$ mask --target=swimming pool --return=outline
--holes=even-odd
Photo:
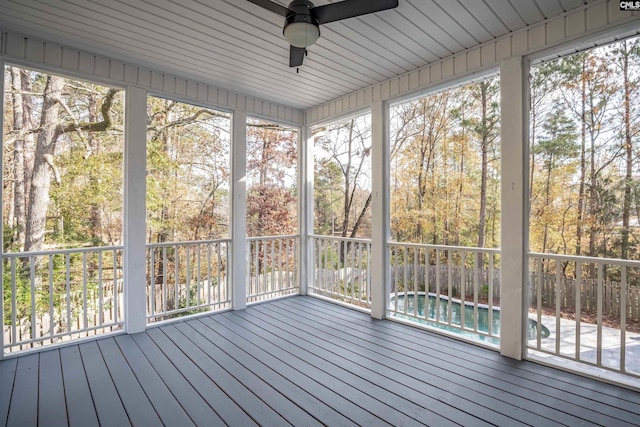
[[[396,295],[390,295],[390,305],[393,317],[413,321],[433,327],[445,330],[494,344],[499,344],[500,326],[500,308],[492,308],[491,325],[491,336],[483,335],[489,333],[489,307],[479,305],[477,310],[478,316],[478,330],[482,334],[474,333],[474,306],[468,303],[464,305],[464,329],[460,327],[461,323],[461,302],[451,300],[451,325],[449,325],[449,302],[447,297],[441,295],[438,304],[436,295],[430,294],[427,306],[425,293],[417,292],[417,308],[415,301],[415,292],[397,293],[397,309],[395,308],[396,300]],[[533,319],[528,319],[527,330],[527,339],[532,340],[537,338],[537,321]],[[541,324],[541,338],[547,338],[551,332]],[[439,322],[436,322],[436,305],[439,313]],[[407,302],[407,313],[405,316],[405,297]]]

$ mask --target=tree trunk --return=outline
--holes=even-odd
[[[633,159],[633,150],[631,134],[630,87],[629,76],[629,52],[627,48],[627,41],[622,42],[623,49],[622,53],[623,69],[624,103],[624,143],[626,158],[624,189],[623,210],[622,214],[623,226],[621,234],[621,259],[628,259],[629,253],[629,232],[630,222],[632,173]]]
[[[30,133],[25,136],[23,145],[24,153],[24,171],[25,215],[29,204],[31,186],[35,157],[36,139],[34,133]],[[23,122],[25,129],[35,129],[35,125],[33,122],[33,98],[31,94],[33,91],[31,78],[28,71],[21,69],[21,81],[23,96],[22,95],[23,113]],[[26,228],[26,217],[22,227]]]
[[[544,206],[545,210],[549,208],[550,200],[551,202],[550,195],[550,190],[551,178],[553,166],[553,154],[550,154],[547,167],[547,177],[545,187],[545,204]],[[542,253],[546,253],[547,248],[548,234],[548,230],[549,226],[547,221],[544,221],[543,243],[542,246]]]
[[[581,255],[584,213],[584,204],[586,173],[586,77],[586,58],[583,58],[580,77],[581,81],[581,143],[580,166],[579,191],[577,205],[576,245],[576,255]]]
[[[57,101],[60,97],[65,81],[60,77],[49,75],[47,79],[43,100],[41,117],[40,130],[37,140],[30,194],[29,206],[27,212],[25,244],[24,251],[39,251],[43,249],[46,221],[46,216],[49,200],[49,193],[52,169],[50,164],[54,154],[60,126],[58,115],[60,107]]]
[[[32,117],[33,102],[31,93],[32,86],[29,74],[25,70],[15,67],[10,67],[12,85],[13,123],[14,131],[18,135],[14,144],[13,161],[14,175],[11,207],[13,215],[9,223],[15,226],[15,231],[13,237],[14,242],[22,249],[25,242],[26,219],[34,155],[34,129]]]
[[[24,138],[21,136],[15,139],[13,157],[14,176],[13,185],[13,219],[9,222],[15,225],[14,238],[15,242],[20,246],[24,245],[25,233],[26,211],[25,192]],[[12,87],[13,116],[14,120],[13,126],[14,130],[17,134],[23,134],[30,129],[25,128],[24,117],[23,97],[21,93],[22,86],[20,69],[14,67],[10,67]]]
[[[350,177],[352,153],[353,131],[355,124],[354,118],[350,123],[349,128],[347,160],[344,170],[344,176],[345,180],[344,185],[343,218],[341,234],[342,237],[346,237],[348,233],[350,207],[350,192],[351,182]]]
[[[486,206],[487,200],[487,188],[488,160],[489,131],[487,127],[487,90],[488,82],[480,82],[481,96],[482,120],[481,151],[482,158],[481,163],[481,177],[480,200],[479,225],[478,234],[478,247],[480,248],[484,247],[485,237]]]
[[[91,207],[90,217],[91,227],[91,237],[94,242],[104,242],[102,207],[99,203],[93,203]],[[87,145],[85,159],[92,155],[99,153],[100,149],[99,144],[99,140],[93,132],[89,132],[87,138]],[[88,99],[89,105],[88,103],[89,122],[97,122],[98,118],[98,111],[99,107],[96,94],[91,94]],[[96,184],[99,178],[96,174],[96,171],[91,171],[89,178],[92,183]]]
[[[357,232],[365,216],[366,212],[370,205],[372,198],[372,194],[370,193],[360,213],[357,218],[352,231],[349,237],[353,238],[357,237]]]
[[[597,190],[598,186],[596,170],[596,159],[595,146],[596,138],[593,120],[593,112],[595,108],[591,95],[589,108],[590,106],[592,124],[589,126],[590,146],[590,159],[589,182],[588,194],[589,194],[588,214],[589,224],[589,256],[595,257],[597,254],[596,244],[598,228],[598,213],[600,204]]]

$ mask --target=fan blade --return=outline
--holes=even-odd
[[[286,17],[289,12],[288,8],[269,0],[247,0],[250,2],[263,8],[285,17]]]
[[[338,2],[315,7],[311,9],[311,13],[315,16],[319,23],[322,24],[363,15],[381,11],[394,8],[398,6],[398,0],[346,0]]]
[[[292,67],[298,67],[302,65],[305,54],[306,49],[293,46],[290,46],[290,57],[289,66]]]

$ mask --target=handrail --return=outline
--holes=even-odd
[[[125,246],[96,246],[96,247],[68,249],[51,250],[39,251],[19,252],[3,253],[1,256],[4,258],[24,258],[38,256],[60,255],[63,254],[86,253],[92,252],[103,251],[123,250]]]
[[[392,241],[388,242],[388,246],[397,246],[419,248],[423,248],[439,250],[459,251],[476,252],[490,253],[499,254],[502,250],[499,248],[484,248],[472,247],[458,246],[436,245],[431,244],[409,243],[405,243],[399,242]]]
[[[284,239],[289,239],[298,238],[301,236],[298,234],[290,234],[288,235],[279,235],[265,236],[261,236],[247,237],[247,241],[257,241],[263,240]]]
[[[167,247],[179,245],[181,246],[188,245],[204,244],[221,243],[225,242],[230,244],[232,240],[229,238],[223,238],[221,239],[204,240],[190,241],[175,241],[167,242],[151,243],[147,243],[146,246],[148,248]]]
[[[335,236],[321,235],[311,234],[307,237],[314,238],[330,240],[339,241],[344,241],[369,244],[371,243],[371,239],[361,238],[355,238],[345,237]]]
[[[640,268],[640,261],[619,259],[615,258],[607,258],[583,256],[542,253],[529,252],[529,257],[552,259],[561,261],[586,262],[591,262],[600,264],[604,263],[613,264],[624,266]]]

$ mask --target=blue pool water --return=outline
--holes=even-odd
[[[464,327],[472,331],[460,329],[461,321],[461,302],[451,301],[451,326],[449,326],[449,300],[445,297],[441,296],[438,304],[436,295],[429,295],[428,302],[424,293],[417,293],[417,303],[413,292],[405,294],[400,292],[397,296],[397,312],[393,316],[399,318],[416,322],[495,344],[499,344],[499,338],[482,335],[473,332],[474,324],[474,307],[468,304],[464,304]],[[485,307],[478,307],[478,332],[489,333],[489,309]],[[500,310],[493,307],[491,319],[491,333],[496,336],[500,336]],[[536,320],[528,319],[527,332],[527,340],[536,339],[538,325]],[[549,337],[549,330],[541,324],[541,338]],[[395,310],[396,296],[392,295],[390,301],[390,307]],[[440,323],[436,323],[436,306],[438,311]],[[407,315],[404,314],[405,300],[407,304]]]

